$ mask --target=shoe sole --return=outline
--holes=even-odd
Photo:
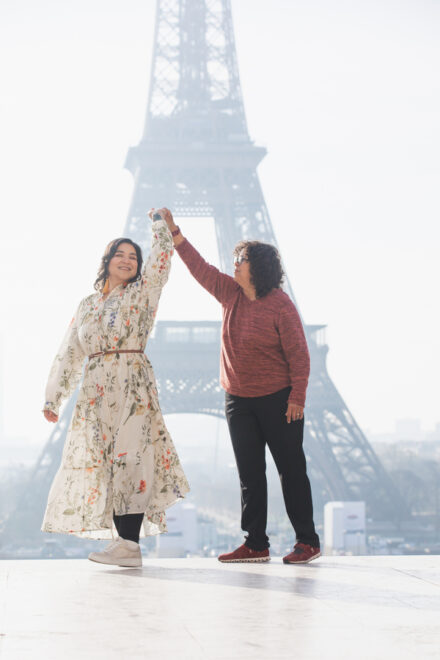
[[[139,562],[139,560],[127,560],[123,563],[118,563],[119,566],[124,567],[133,567],[135,568],[142,567],[142,562]]]
[[[114,560],[107,561],[100,558],[96,558],[92,556],[89,556],[88,559],[93,562],[98,563],[109,565],[114,565],[124,567],[142,567],[142,561],[136,558],[116,561]]]
[[[321,556],[321,553],[319,553],[305,560],[291,561],[290,561],[283,559],[283,563],[286,564],[297,564],[308,563]]]
[[[222,563],[259,563],[266,562],[270,561],[271,557],[262,557],[264,558],[260,558],[238,559],[230,559],[228,560],[220,559],[218,560]]]

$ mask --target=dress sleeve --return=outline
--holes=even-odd
[[[200,284],[222,304],[227,303],[230,298],[236,294],[240,287],[229,275],[222,273],[215,267],[207,263],[187,239],[186,239],[176,247],[178,253],[193,276]]]
[[[63,401],[67,400],[73,392],[80,381],[83,363],[86,356],[82,349],[79,341],[78,332],[82,303],[81,302],[70,324],[52,365],[47,383],[44,410],[48,410],[54,412],[57,416],[59,413],[59,409]]]
[[[291,390],[288,401],[303,407],[305,406],[306,392],[310,370],[310,360],[308,348],[301,320],[294,304],[289,300],[288,304],[283,305],[280,310],[278,328],[283,352],[288,365]]]
[[[142,271],[140,294],[142,300],[148,307],[153,318],[156,312],[161,292],[168,279],[171,267],[171,258],[174,252],[172,236],[164,220],[159,220],[152,223],[152,244],[150,252]]]

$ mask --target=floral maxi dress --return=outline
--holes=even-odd
[[[42,528],[46,532],[71,533],[80,536],[103,539],[112,537],[113,513],[117,515],[144,513],[143,534],[150,535],[166,531],[165,510],[188,492],[189,487],[174,446],[161,414],[153,370],[144,353],[113,353],[95,357],[88,360],[63,451],[62,461],[51,488]],[[153,223],[152,248],[140,280],[114,288],[105,300],[100,292],[82,299],[52,366],[46,391],[45,409],[58,414],[60,404],[71,395],[81,378],[83,364],[86,356],[102,351],[145,349],[148,336],[152,328],[162,288],[168,279],[173,251],[172,238],[164,220]]]

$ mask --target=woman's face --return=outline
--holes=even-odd
[[[137,264],[138,266],[136,251],[133,246],[128,243],[121,243],[108,265],[109,276],[114,280],[125,282],[136,276],[137,270]]]
[[[251,284],[251,279],[249,262],[246,254],[246,250],[244,248],[234,260],[234,280],[243,288],[248,288]]]

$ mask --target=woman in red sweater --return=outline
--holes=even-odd
[[[303,449],[304,407],[310,365],[308,348],[298,312],[288,296],[281,288],[283,272],[278,251],[273,246],[255,241],[242,241],[234,250],[235,269],[233,278],[208,264],[182,235],[169,210],[160,209],[172,234],[176,250],[196,280],[222,304],[223,315],[220,372],[220,382],[226,393],[226,415],[240,478],[242,510],[241,528],[248,533],[244,544],[231,553],[219,555],[221,562],[260,562],[269,560],[269,540],[266,534],[267,512],[267,492],[265,450],[266,443],[273,456],[280,476],[286,510],[296,534],[296,543],[292,552],[283,558],[284,563],[305,563],[320,556],[320,543],[314,527],[311,491]]]

